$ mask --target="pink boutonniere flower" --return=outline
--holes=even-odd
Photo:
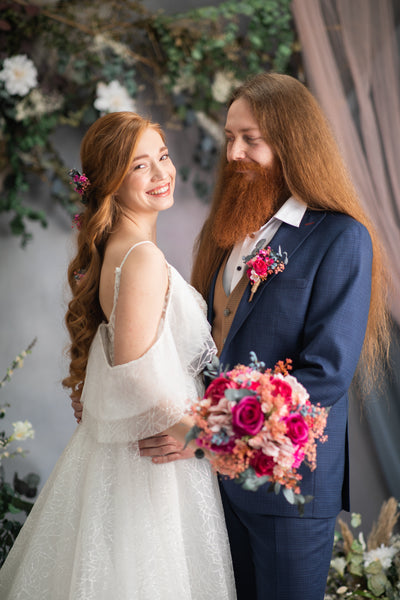
[[[262,248],[266,240],[262,239],[258,243],[251,254],[242,258],[248,268],[247,271],[247,275],[252,285],[251,290],[251,294],[249,300],[251,302],[256,291],[261,283],[267,279],[270,275],[278,273],[284,270],[288,262],[287,253],[281,251],[280,245],[277,253],[269,246]]]

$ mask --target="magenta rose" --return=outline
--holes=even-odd
[[[302,464],[305,454],[303,449],[299,447],[298,447],[295,452],[294,455],[294,461],[292,465],[292,468],[297,468]]]
[[[253,396],[246,396],[239,401],[232,409],[232,427],[236,434],[243,435],[256,435],[261,429],[264,422],[264,415],[261,409],[261,406],[258,400]]]
[[[273,385],[275,389],[272,393],[272,396],[276,397],[274,396],[280,395],[287,399],[291,397],[292,393],[292,389],[290,385],[282,379],[280,378],[274,378],[273,376],[272,381]]]
[[[273,474],[273,469],[275,464],[273,458],[265,454],[260,450],[251,458],[250,464],[254,469],[258,476],[271,475]]]
[[[252,267],[255,272],[259,277],[263,277],[267,276],[268,272],[268,266],[266,262],[266,261],[261,258],[256,258],[252,264]]]
[[[290,438],[294,445],[304,446],[308,440],[308,436],[309,428],[303,417],[298,413],[294,413],[285,418],[284,420],[287,426],[287,434],[289,438]]]
[[[235,446],[235,442],[234,440],[230,440],[225,444],[213,444],[213,442],[210,446],[210,449],[212,452],[226,454],[232,454],[232,452]]]
[[[210,383],[205,392],[204,397],[212,399],[212,405],[218,404],[218,403],[222,397],[223,399],[225,390],[229,388],[236,388],[238,387],[236,383],[228,379],[223,376],[219,376]]]

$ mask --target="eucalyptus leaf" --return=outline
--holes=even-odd
[[[284,487],[283,492],[283,494],[287,501],[291,504],[295,504],[295,496],[293,490],[289,488]]]
[[[363,571],[362,566],[358,564],[354,564],[352,561],[348,567],[349,572],[353,575],[360,577],[362,577],[363,573]]]
[[[378,597],[385,592],[385,590],[388,584],[390,585],[388,580],[384,574],[385,573],[374,575],[368,578],[368,588],[374,595]]]
[[[191,440],[197,439],[198,435],[202,432],[201,428],[196,425],[194,425],[185,436],[185,442],[184,449],[185,449]]]
[[[228,401],[232,401],[237,403],[241,401],[244,397],[253,396],[257,395],[255,394],[257,393],[252,390],[248,389],[243,389],[227,388],[224,392],[225,397]]]
[[[21,509],[13,505],[15,504],[9,503],[8,506],[8,512],[10,512],[12,514],[17,514],[21,512]]]

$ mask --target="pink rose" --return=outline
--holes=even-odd
[[[257,476],[272,475],[273,473],[273,469],[275,464],[273,458],[265,454],[260,450],[251,458],[250,464],[254,469]]]
[[[292,393],[292,389],[290,385],[282,379],[278,377],[272,377],[272,382],[274,387],[274,391],[271,392],[274,397],[278,395],[280,395],[287,399],[291,397]]]
[[[292,468],[298,468],[302,464],[305,454],[303,449],[299,447],[298,447],[295,452],[293,456],[294,456],[294,461],[292,465]]]
[[[225,444],[216,444],[212,443],[210,446],[210,449],[212,452],[226,454],[232,454],[232,452],[235,446],[235,442],[234,440],[230,440]]]
[[[223,376],[219,376],[210,383],[205,392],[204,397],[212,399],[212,405],[218,404],[219,400],[224,397],[224,393],[226,389],[231,388],[236,388],[238,387],[236,383],[228,379]]]
[[[262,411],[260,402],[253,396],[246,396],[239,401],[232,409],[232,425],[235,432],[240,435],[256,435],[261,429],[264,422],[264,415]]]
[[[209,408],[208,425],[211,431],[215,433],[223,429],[228,436],[232,436],[233,432],[232,427],[232,416],[231,407],[229,401],[223,396],[217,404],[212,404]]]
[[[287,427],[287,434],[289,438],[290,438],[294,445],[304,446],[308,440],[308,436],[309,428],[302,415],[295,413],[290,415],[284,419]]]
[[[263,277],[267,276],[268,272],[268,266],[266,263],[266,261],[261,258],[256,258],[252,264],[252,267],[255,272],[259,277]]]

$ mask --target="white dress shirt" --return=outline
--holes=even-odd
[[[293,197],[290,197],[269,221],[261,227],[258,231],[247,236],[244,241],[236,244],[233,248],[229,258],[226,264],[223,276],[223,287],[228,297],[241,278],[243,274],[244,265],[243,258],[250,254],[259,240],[265,239],[265,245],[268,245],[283,222],[298,228],[308,206],[304,202]]]

